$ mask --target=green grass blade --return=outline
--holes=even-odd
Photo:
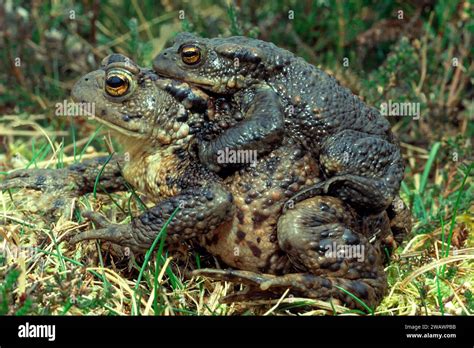
[[[461,199],[465,184],[474,165],[474,163],[471,163],[467,169],[466,173],[463,179],[460,187],[458,193],[454,207],[454,209],[452,214],[450,230],[449,232],[445,250],[444,257],[448,256],[452,241],[452,237],[453,233],[458,210]],[[444,275],[445,273],[446,265],[443,265],[442,272],[440,272]]]
[[[440,148],[440,142],[435,142],[432,147],[427,161],[420,181],[419,194],[423,193],[426,187],[426,186],[431,168],[436,158],[437,153]]]
[[[37,168],[36,159],[42,154],[46,151],[46,153],[45,155],[49,152],[51,148],[50,149],[49,143],[45,143],[36,153],[34,153],[32,158],[25,168],[26,169],[28,169],[33,163],[35,166],[35,168]]]
[[[67,261],[77,266],[84,267],[85,267],[85,265],[78,261],[67,257],[63,255],[61,255],[61,256],[53,252],[51,252],[44,250],[40,248],[32,248],[38,252],[44,253],[44,254],[57,257]],[[92,274],[103,281],[104,281],[103,276],[98,273],[97,272],[92,270],[88,270],[88,272]]]
[[[76,132],[74,124],[75,123],[71,121],[70,124],[70,131],[72,136],[73,148],[73,153],[74,163],[76,163],[77,157],[76,159],[77,153],[77,147],[76,136]]]
[[[102,129],[103,125],[100,125],[94,132],[87,142],[84,146],[79,156],[79,160],[78,161],[80,162],[86,150],[91,143],[95,138],[101,129]]]
[[[147,266],[150,259],[152,253],[159,241],[163,234],[165,234],[168,226],[171,221],[180,209],[178,206],[173,212],[165,223],[153,242],[151,246],[148,250],[146,254],[136,282],[135,289],[134,288],[135,296],[137,291],[145,270]],[[138,314],[138,309],[134,309],[136,310],[136,314]]]
[[[348,295],[361,305],[362,307],[366,309],[367,313],[374,315],[374,310],[371,308],[355,295],[350,292],[347,290],[341,287],[334,285],[336,288]]]
[[[103,165],[100,170],[97,176],[96,177],[93,189],[93,195],[94,199],[97,198],[96,194],[97,186],[99,182],[101,176],[104,170],[106,165],[108,164],[112,157],[114,153],[111,153],[108,157]]]
[[[401,184],[401,188],[403,192],[404,192],[407,197],[411,197],[412,196],[412,192],[411,191],[406,184],[405,181],[402,181]]]

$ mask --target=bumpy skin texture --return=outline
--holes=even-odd
[[[362,216],[337,197],[315,196],[285,208],[287,201],[296,193],[320,183],[321,174],[318,162],[301,144],[289,137],[282,137],[279,146],[257,161],[253,167],[242,168],[223,179],[204,167],[195,156],[193,146],[203,138],[212,137],[224,124],[232,126],[238,123],[223,103],[205,111],[206,96],[182,83],[161,79],[151,72],[140,68],[123,56],[113,55],[104,60],[102,69],[88,74],[78,81],[73,90],[73,98],[79,102],[94,102],[98,119],[116,132],[130,160],[122,163],[123,177],[136,188],[156,200],[157,205],[134,219],[127,225],[111,224],[97,213],[89,212],[83,214],[95,223],[97,229],[79,233],[72,238],[73,243],[89,239],[104,239],[128,247],[135,252],[141,253],[147,250],[173,212],[180,207],[167,229],[167,240],[171,243],[187,239],[194,241],[235,269],[222,270],[208,269],[197,270],[195,274],[249,284],[248,292],[231,295],[228,301],[281,295],[288,287],[294,295],[323,299],[336,299],[353,308],[361,308],[360,304],[340,288],[350,292],[373,308],[380,302],[386,289],[381,244],[392,235],[386,211],[370,217]],[[104,80],[110,71],[117,68],[129,71],[133,77],[132,89],[127,95],[118,99],[104,93]],[[326,253],[332,244],[359,246],[363,255],[330,255]],[[180,103],[169,94],[179,95]]]
[[[137,252],[148,248],[167,219],[180,203],[181,208],[168,227],[167,233],[170,241],[188,239],[194,240],[230,266],[242,270],[200,270],[201,274],[247,283],[251,289],[243,297],[273,294],[280,294],[289,286],[293,294],[326,299],[333,297],[352,307],[361,306],[337,287],[342,287],[360,298],[370,306],[376,306],[381,300],[386,286],[380,245],[384,236],[391,235],[385,211],[375,218],[363,218],[338,198],[316,196],[301,202],[283,212],[285,203],[296,193],[317,184],[321,175],[317,161],[299,143],[288,137],[280,137],[279,146],[257,161],[255,166],[240,169],[222,180],[202,165],[194,156],[193,145],[223,128],[239,125],[239,119],[222,102],[205,111],[206,97],[178,82],[159,79],[150,72],[139,69],[137,87],[129,99],[116,101],[100,92],[101,82],[113,62],[126,59],[114,56],[106,60],[104,70],[86,75],[74,88],[73,95],[76,100],[94,102],[103,122],[114,125],[132,158],[124,170],[124,177],[140,190],[155,198],[159,203],[127,226],[109,225],[98,214],[88,214],[102,229],[85,232],[75,237],[72,242],[93,238],[100,238],[128,246]],[[348,257],[325,257],[325,246],[333,242],[340,244],[359,244],[366,252],[366,257],[361,260]],[[145,105],[152,94],[157,104],[138,118],[135,108]],[[190,128],[189,134],[181,138],[173,135],[174,129]],[[141,125],[122,123],[124,113]],[[169,97],[170,93],[178,97],[179,102],[186,106],[184,110],[176,100]],[[381,234],[372,239],[377,230],[384,230]],[[231,299],[238,299],[241,294],[236,294]]]
[[[0,183],[0,190],[5,190],[13,188],[24,188],[56,193],[60,192],[68,196],[76,196],[88,193],[93,192],[94,188],[98,191],[114,192],[115,191],[126,190],[125,181],[122,176],[120,164],[123,164],[123,157],[115,155],[111,158],[105,157],[96,158],[72,165],[66,168],[60,169],[17,170],[10,173],[6,176],[4,181]],[[96,184],[97,177],[99,179]]]
[[[260,144],[264,144],[262,152],[267,152],[269,141],[277,133],[283,131],[302,144],[318,158],[327,181],[312,189],[311,195],[328,193],[339,197],[357,208],[366,209],[372,213],[384,211],[398,193],[404,170],[398,144],[391,132],[389,124],[376,109],[369,107],[347,89],[339,85],[335,79],[293,54],[270,43],[245,37],[215,38],[211,39],[201,38],[188,33],[177,35],[175,44],[158,55],[154,61],[154,69],[161,75],[184,81],[221,96],[230,98],[245,116],[238,128],[230,129],[212,141],[200,144],[200,160],[214,170],[218,170],[223,164],[217,162],[217,153],[227,147],[236,149],[252,147],[260,152]],[[182,57],[183,50],[191,45],[200,51],[200,60],[192,64],[186,64]],[[277,122],[272,126],[255,129],[255,125],[272,123],[275,114],[279,117],[282,110],[285,117],[283,123]],[[295,197],[295,202],[308,197]]]
[[[71,242],[75,243],[81,240],[100,238],[125,246],[136,252],[145,252],[151,245],[157,234],[176,209],[180,208],[167,227],[167,233],[170,239],[186,239],[191,238],[227,220],[232,213],[232,196],[223,185],[220,178],[197,163],[190,161],[187,149],[194,131],[193,122],[202,116],[194,113],[182,105],[207,105],[198,96],[188,92],[182,99],[193,102],[181,104],[161,88],[172,83],[161,79],[148,70],[139,68],[134,62],[121,55],[112,55],[103,60],[102,69],[90,73],[81,78],[73,88],[72,95],[75,102],[94,103],[98,120],[114,130],[128,154],[129,161],[124,162],[123,177],[137,189],[146,193],[158,204],[133,220],[130,225],[106,225],[102,217],[89,213],[88,216],[102,228],[81,233],[73,237]],[[129,90],[125,95],[113,96],[106,93],[104,86],[107,76],[113,71],[127,72],[131,77]]]

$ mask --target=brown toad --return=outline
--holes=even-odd
[[[285,202],[296,193],[319,182],[320,173],[318,163],[301,145],[288,137],[283,138],[281,145],[259,160],[253,167],[243,168],[223,180],[208,171],[194,158],[190,148],[193,138],[198,135],[207,119],[196,121],[196,115],[188,116],[188,110],[178,106],[181,113],[174,111],[177,103],[162,91],[177,87],[173,82],[162,80],[148,71],[124,63],[126,59],[116,56],[108,59],[104,69],[87,75],[77,83],[73,91],[74,98],[79,101],[94,102],[99,116],[105,123],[113,123],[132,160],[124,167],[124,177],[136,187],[150,195],[158,202],[157,206],[137,218],[128,226],[111,226],[76,236],[74,241],[90,238],[101,238],[127,245],[133,249],[144,250],[148,248],[171,213],[181,204],[181,208],[168,226],[167,235],[172,239],[194,238],[212,254],[218,256],[228,265],[242,271],[201,270],[206,274],[227,279],[238,280],[257,287],[254,291],[266,290],[280,293],[289,286],[294,294],[326,299],[333,296],[352,306],[361,306],[336,286],[342,287],[374,307],[381,299],[386,286],[380,245],[381,237],[391,234],[386,213],[371,217],[362,217],[338,198],[316,196],[298,203],[283,213]],[[131,85],[137,80],[135,88],[119,96],[112,96],[107,91],[109,82],[120,83],[113,80],[118,76]],[[329,254],[328,249],[350,245],[360,248],[362,255]],[[143,109],[150,98],[157,102],[146,114]],[[186,100],[191,100],[189,109],[203,96],[190,98],[186,93]],[[181,137],[173,135],[188,127],[193,130]],[[377,233],[379,238],[369,241]]]
[[[296,193],[320,182],[319,164],[300,144],[289,137],[283,137],[280,146],[258,160],[255,164],[222,178],[205,168],[195,157],[192,144],[207,123],[206,96],[187,88],[182,88],[181,104],[166,91],[172,88],[180,89],[179,83],[161,78],[149,70],[143,69],[121,55],[112,55],[105,59],[102,69],[87,74],[78,81],[73,90],[73,96],[76,101],[94,103],[98,119],[114,130],[131,160],[124,163],[123,177],[135,187],[150,196],[157,204],[125,225],[109,223],[97,213],[86,214],[101,228],[80,233],[71,238],[73,243],[89,239],[102,239],[127,247],[138,253],[148,250],[160,231],[173,214],[166,231],[169,242],[185,240],[194,240],[235,270],[201,269],[196,273],[248,284],[251,288],[247,294],[236,294],[233,299],[243,296],[280,295],[289,287],[292,294],[326,300],[330,298],[338,299],[349,306],[361,308],[361,304],[346,292],[353,294],[373,308],[381,301],[386,288],[381,242],[392,233],[386,212],[371,216],[361,216],[339,198],[323,196],[313,196],[284,209],[286,201]],[[81,175],[81,183],[93,182],[94,176],[86,180]],[[193,111],[197,104],[200,112]],[[115,169],[107,172],[116,175]],[[0,187],[7,188],[8,182]]]

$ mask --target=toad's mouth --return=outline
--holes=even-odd
[[[186,77],[178,76],[170,74],[165,73],[167,72],[160,71],[158,74],[159,77],[164,78],[170,79],[181,82],[189,84],[191,84],[194,86],[200,87],[204,87],[207,89],[212,89],[212,88],[215,84],[215,82],[211,80],[203,79],[197,79]]]
[[[118,124],[97,116],[93,118],[100,123],[105,125],[109,129],[126,136],[131,137],[139,138],[143,138],[147,135],[142,133],[141,133],[137,130],[131,130],[122,126]]]

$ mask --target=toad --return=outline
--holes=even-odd
[[[368,106],[331,76],[288,51],[278,47],[271,43],[246,37],[210,38],[197,37],[189,33],[181,33],[176,37],[174,45],[162,51],[154,60],[153,69],[160,75],[189,83],[221,98],[228,98],[235,107],[235,113],[241,113],[243,121],[227,130],[213,140],[201,142],[199,146],[200,161],[216,172],[226,165],[218,161],[218,154],[226,149],[255,149],[261,156],[279,145],[282,132],[303,145],[305,149],[313,154],[320,164],[324,179],[314,187],[299,192],[292,200],[296,202],[315,194],[329,194],[340,198],[355,208],[373,214],[387,209],[398,194],[404,169],[398,143],[391,131],[389,123],[376,109]]]
[[[193,144],[208,122],[207,96],[179,82],[163,79],[148,69],[143,69],[124,56],[115,54],[104,59],[101,69],[87,74],[78,81],[71,92],[77,102],[94,103],[98,120],[113,130],[129,155],[129,161],[121,162],[123,178],[155,201],[156,205],[133,219],[130,224],[113,224],[97,213],[89,212],[83,214],[94,222],[98,229],[81,232],[72,237],[71,243],[92,239],[101,239],[128,247],[136,253],[143,253],[149,249],[158,234],[166,224],[167,242],[194,240],[233,269],[197,269],[196,274],[248,284],[248,292],[231,295],[230,300],[267,295],[280,295],[289,287],[291,294],[324,300],[335,299],[352,308],[363,308],[360,301],[371,307],[376,307],[383,297],[386,287],[381,244],[392,234],[387,211],[364,217],[338,197],[313,195],[285,209],[285,204],[290,197],[319,183],[321,175],[319,163],[301,144],[290,137],[283,137],[279,146],[257,160],[254,166],[245,167],[223,178],[200,163],[193,150]],[[81,178],[75,183],[77,192],[87,192],[95,178],[87,165],[77,165],[61,176],[68,180]],[[26,182],[23,186],[34,188],[38,181],[34,175],[29,177],[23,172],[0,184],[0,188],[5,189]],[[100,181],[114,183],[111,187],[119,187],[117,176],[117,170],[111,169],[103,172]],[[78,167],[82,175],[77,175]]]

